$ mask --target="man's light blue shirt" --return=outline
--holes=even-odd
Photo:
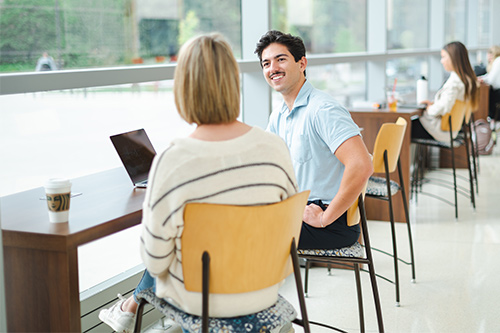
[[[344,166],[334,154],[339,146],[348,139],[360,134],[359,128],[353,121],[348,111],[330,95],[314,88],[307,80],[302,87],[290,112],[285,103],[271,114],[267,130],[277,134],[283,139],[289,147],[296,176],[300,190],[311,190],[309,200],[315,200],[319,199],[328,204],[338,192],[344,171]]]

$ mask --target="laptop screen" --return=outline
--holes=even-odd
[[[156,153],[144,129],[137,130],[111,136],[110,138],[120,158],[134,185],[147,179],[153,159]]]

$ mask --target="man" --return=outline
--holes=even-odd
[[[355,243],[360,233],[359,225],[348,227],[347,222],[347,210],[358,197],[373,172],[371,158],[361,138],[359,128],[352,120],[348,111],[329,95],[314,88],[306,79],[306,70],[307,62],[304,43],[300,38],[277,31],[269,31],[258,41],[255,53],[259,56],[265,79],[272,88],[281,93],[284,100],[283,106],[271,114],[268,129],[284,139],[290,150],[300,190],[311,190],[310,201],[304,212],[299,248],[304,249],[331,249],[349,246]]]

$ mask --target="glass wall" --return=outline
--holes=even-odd
[[[387,50],[398,49],[416,49],[428,47],[429,11],[429,5],[427,1],[417,0],[389,0],[387,3]]]
[[[175,61],[175,56],[180,46],[189,38],[202,32],[218,31],[226,35],[232,44],[237,57],[241,57],[241,0],[53,0],[1,0],[0,5],[0,72],[27,71],[35,70],[37,61],[45,51],[54,59],[57,69],[65,69],[118,66],[137,64],[157,64]],[[220,13],[224,13],[224,19],[220,18]]]
[[[467,44],[466,37],[466,27],[467,29],[466,19],[467,5],[466,0],[445,0],[445,44],[454,41],[460,41],[465,44]]]
[[[144,127],[157,151],[164,150],[172,138],[186,135],[192,129],[177,115],[172,90],[172,80],[166,81],[108,87],[0,96],[1,113],[0,130],[0,154],[2,161],[0,177],[1,189],[0,196],[40,186],[49,177],[66,177],[73,178],[121,166],[121,162],[109,139],[111,135]]]
[[[350,107],[353,101],[364,100],[366,92],[366,64],[363,62],[356,62],[354,63],[346,63],[317,66],[311,66],[307,68],[307,78],[315,88],[322,90],[330,94],[338,101],[346,107]],[[277,91],[272,91],[272,106],[273,110],[281,107],[283,102],[282,96]]]
[[[366,50],[366,0],[271,0],[271,28],[300,36],[305,42],[308,54],[323,53],[358,52]]]
[[[490,40],[490,31],[491,27],[490,22],[490,10],[491,0],[479,0],[478,13],[478,45],[485,46],[489,46]]]
[[[386,90],[392,90],[396,82],[396,91],[399,99],[403,102],[405,102],[405,98],[410,100],[406,101],[413,105],[414,102],[413,97],[408,96],[414,96],[416,88],[416,81],[422,76],[428,77],[428,61],[423,57],[404,57],[402,58],[392,59],[386,62],[386,72],[388,87],[387,85]]]

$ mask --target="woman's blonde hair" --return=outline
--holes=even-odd
[[[479,92],[478,81],[474,71],[473,70],[469,60],[467,48],[460,42],[457,41],[446,44],[443,49],[449,54],[452,63],[453,69],[465,85],[465,100],[470,102],[470,103],[474,111],[477,107],[479,102]]]
[[[494,45],[490,47],[487,52],[492,55],[492,60],[493,60],[500,56],[500,46],[496,45]],[[492,61],[488,63],[487,68],[487,72],[490,72],[492,65],[493,61]]]
[[[236,120],[239,115],[240,107],[240,88],[239,69],[229,44],[221,34],[213,33],[193,38],[184,44],[179,53],[178,62],[174,76],[174,94],[176,107],[181,117],[190,124],[194,123],[198,125],[205,124],[214,124],[229,123]]]

